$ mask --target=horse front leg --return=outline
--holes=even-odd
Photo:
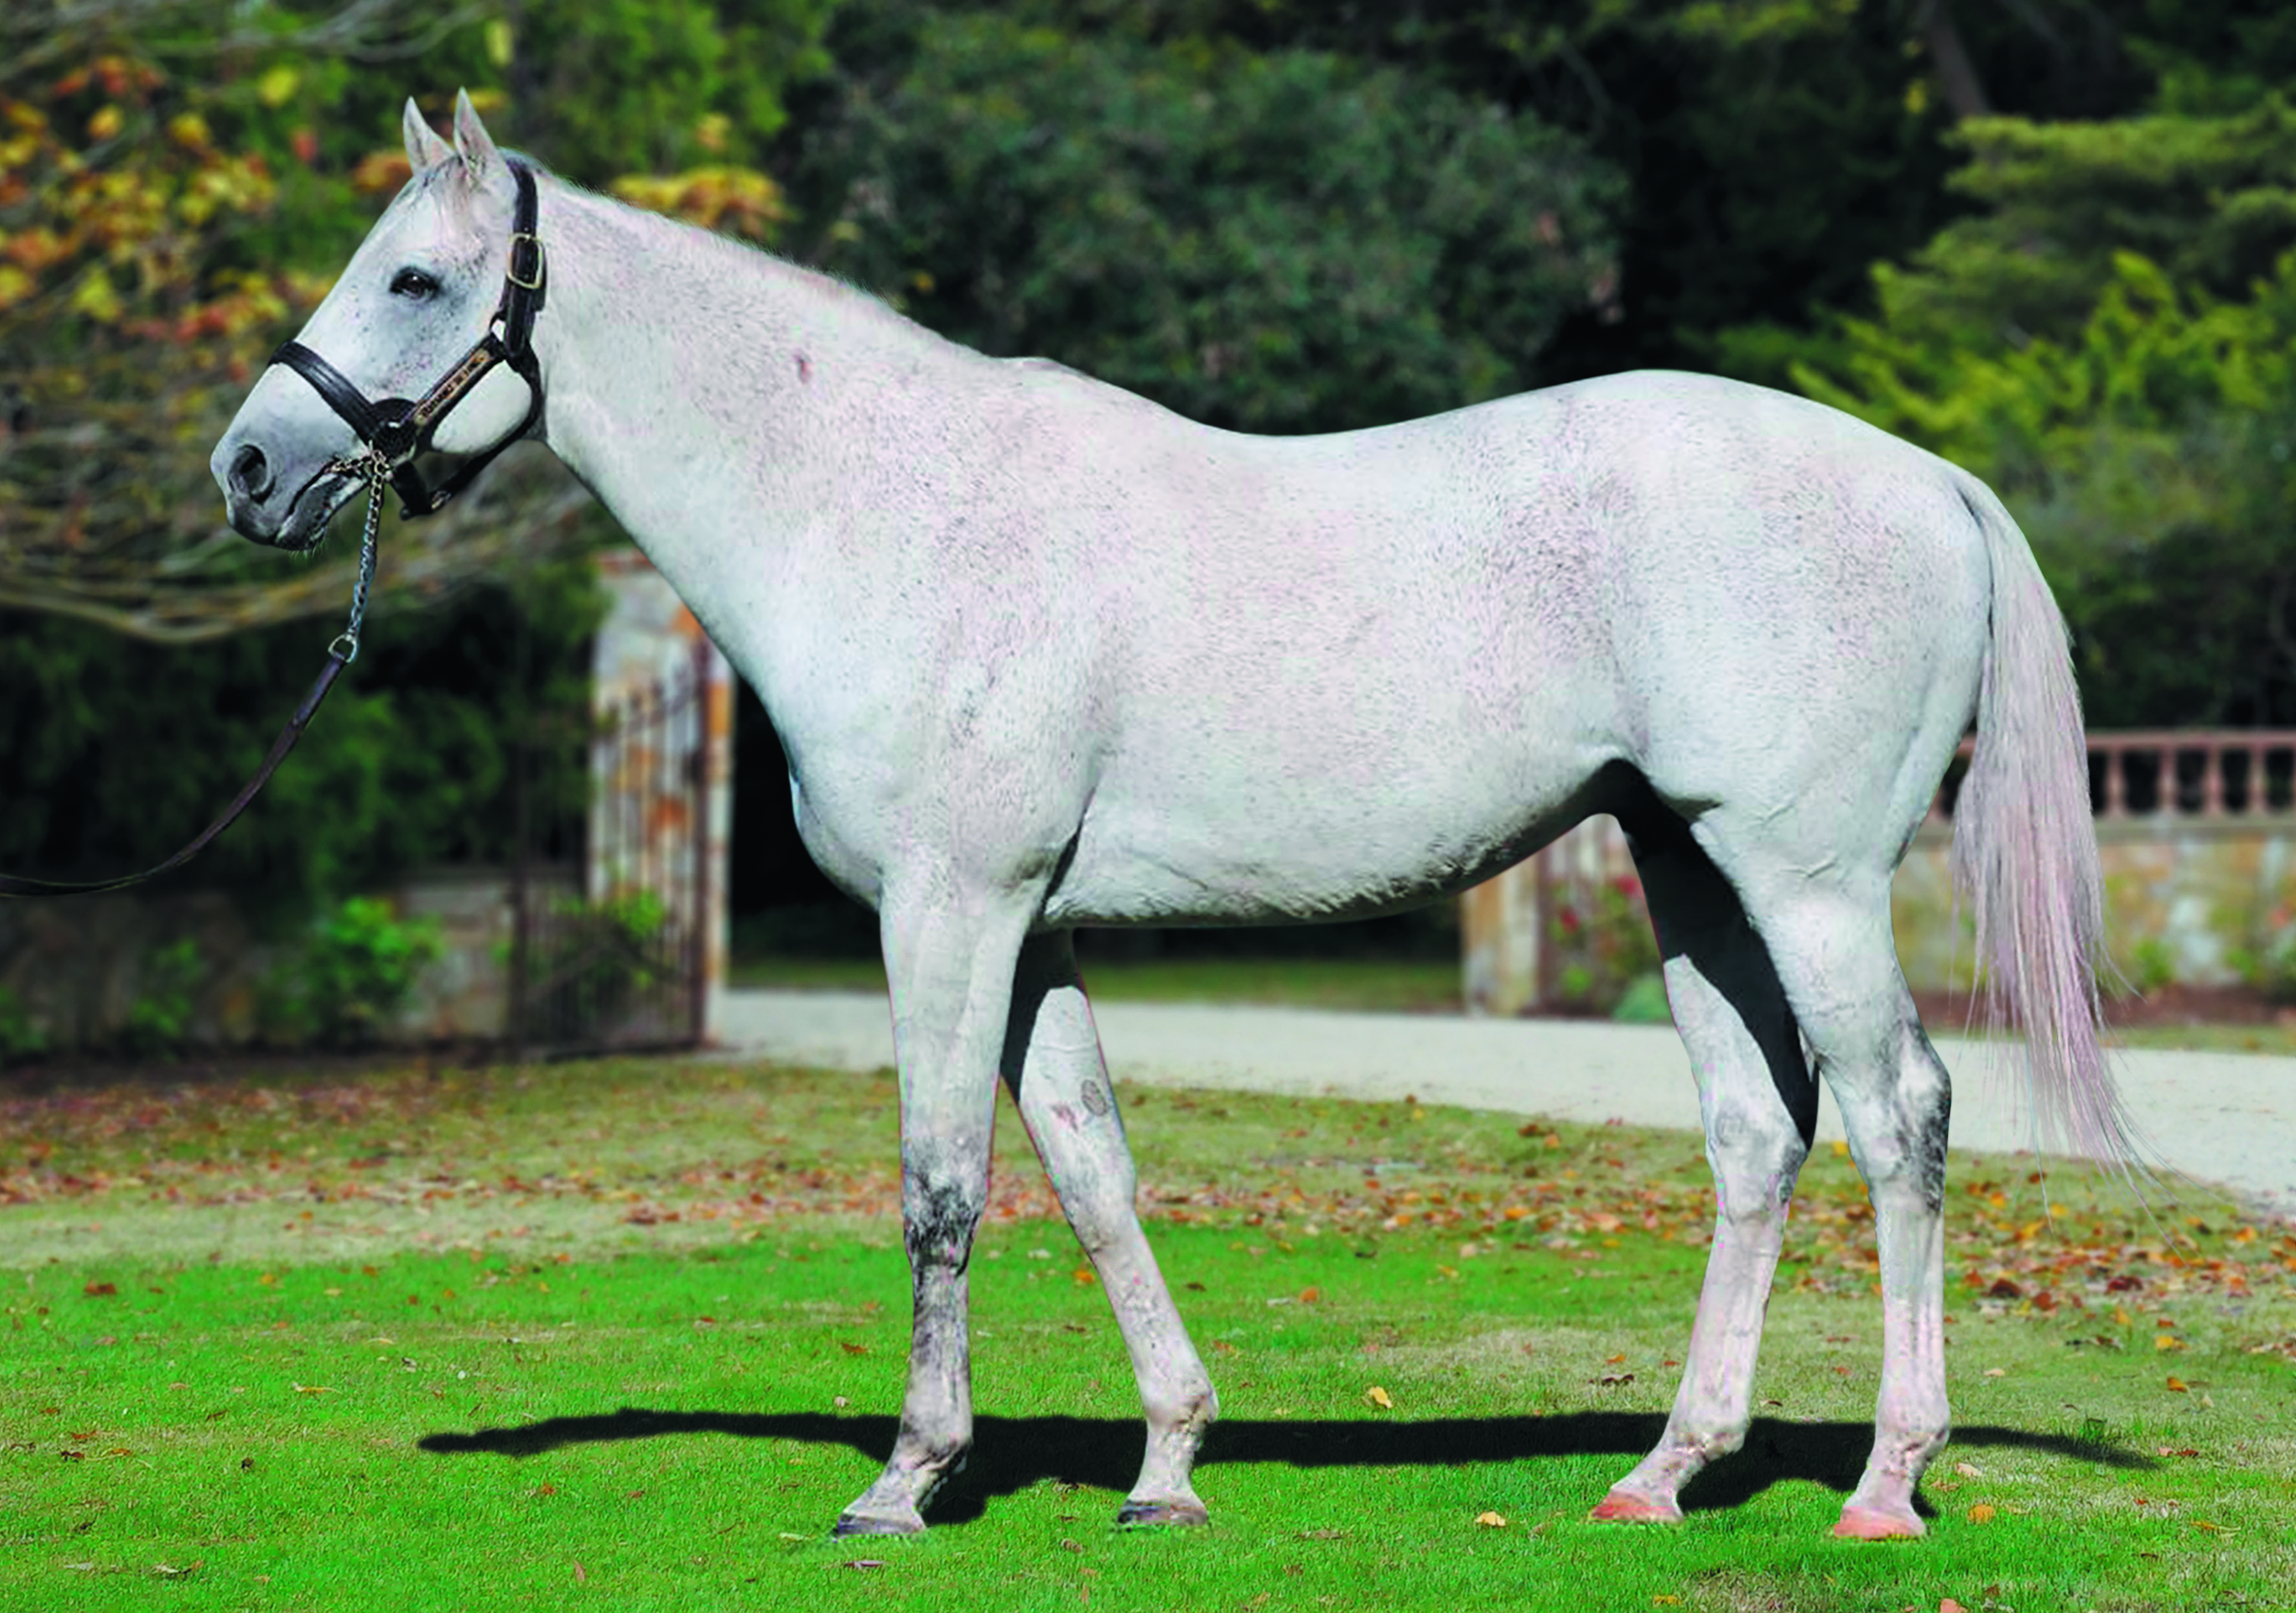
[[[1135,1205],[1136,1173],[1075,958],[1072,935],[1063,932],[1031,938],[1021,950],[1002,1065],[1026,1127],[1071,1223],[1111,1305],[1133,1368],[1148,1425],[1147,1450],[1139,1478],[1117,1515],[1125,1525],[1202,1524],[1208,1514],[1192,1489],[1192,1467],[1218,1411],[1217,1396],[1176,1308],[1139,1222]]]
[[[925,901],[885,900],[882,926],[900,1085],[904,1232],[912,1276],[913,1324],[907,1384],[894,1449],[880,1477],[836,1520],[836,1535],[915,1533],[924,1530],[923,1509],[943,1482],[962,1469],[972,1440],[967,1271],[977,1227],[986,1202],[997,1068],[1007,1017],[1015,960],[1034,905],[1018,901],[959,900],[943,884]]]

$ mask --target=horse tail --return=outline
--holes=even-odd
[[[1976,478],[1961,473],[1957,487],[1982,533],[1992,570],[1991,618],[1977,705],[1975,751],[1954,814],[1953,871],[1957,892],[1974,909],[1977,962],[1984,981],[1984,1026],[1996,1034],[2008,1019],[2023,1029],[2036,1141],[2105,1164],[2124,1175],[2137,1164],[2137,1147],[2107,1064],[2098,977],[2103,958],[2103,878],[2090,807],[2085,734],[2066,625],[2024,536],[1997,497]]]

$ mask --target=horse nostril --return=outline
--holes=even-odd
[[[234,456],[230,472],[232,487],[253,503],[262,504],[272,490],[273,484],[266,457],[260,449],[248,444]]]

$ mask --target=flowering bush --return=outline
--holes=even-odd
[[[1658,973],[1661,958],[1638,880],[1628,874],[1592,884],[1566,887],[1555,906],[1546,940],[1558,960],[1552,978],[1556,983],[1554,1006],[1593,1014],[1611,1014],[1639,979]]]

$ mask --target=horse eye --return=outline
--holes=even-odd
[[[417,300],[428,299],[440,289],[437,281],[422,271],[413,268],[401,268],[393,279],[390,288],[392,294]]]

